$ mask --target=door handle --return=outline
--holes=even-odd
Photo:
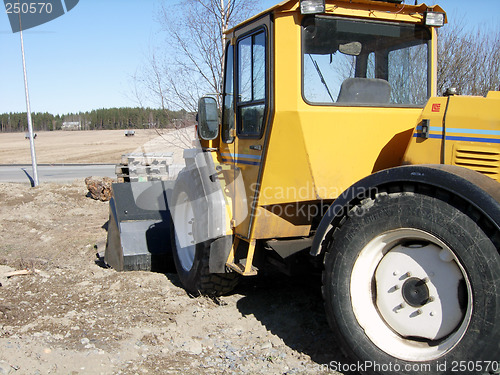
[[[250,148],[252,150],[262,151],[262,145],[251,145]]]

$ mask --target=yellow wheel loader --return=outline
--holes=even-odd
[[[184,151],[185,165],[170,193],[172,255],[181,281],[190,294],[222,295],[231,291],[241,277],[255,275],[269,262],[288,273],[308,259],[322,268],[322,288],[328,321],[342,348],[360,372],[371,374],[485,374],[498,372],[500,345],[500,92],[491,92],[485,97],[461,97],[450,91],[443,97],[437,91],[437,32],[447,21],[445,12],[439,6],[409,5],[400,1],[348,0],[291,0],[282,2],[227,32],[222,108],[218,108],[216,99],[209,96],[199,99],[198,128],[199,148]]]

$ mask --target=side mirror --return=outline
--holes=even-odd
[[[215,99],[211,97],[203,97],[199,100],[198,107],[198,134],[201,139],[206,140],[210,140],[214,139],[218,136],[219,132],[219,123],[218,108],[217,103]]]

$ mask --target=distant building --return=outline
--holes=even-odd
[[[82,127],[81,122],[77,121],[75,122],[71,122],[67,121],[69,122],[63,122],[61,128],[61,130],[81,130]]]

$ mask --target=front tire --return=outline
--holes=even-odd
[[[468,215],[463,203],[441,193],[439,198],[421,193],[399,192],[378,194],[375,199],[367,199],[353,208],[334,234],[326,255],[323,287],[327,318],[349,356],[355,361],[380,365],[375,367],[365,366],[364,372],[371,374],[436,374],[453,373],[453,361],[468,361],[476,366],[466,368],[468,374],[486,374],[491,370],[498,371],[500,332],[500,258],[497,247],[478,223],[478,215]]]
[[[221,274],[210,273],[209,267],[210,245],[214,239],[200,238],[200,234],[208,225],[208,208],[206,202],[203,198],[203,188],[199,177],[193,171],[183,170],[179,174],[170,200],[172,204],[171,211],[172,218],[171,223],[171,237],[173,258],[179,278],[187,292],[194,296],[203,295],[215,297],[230,293],[238,283],[238,275],[232,272]]]

